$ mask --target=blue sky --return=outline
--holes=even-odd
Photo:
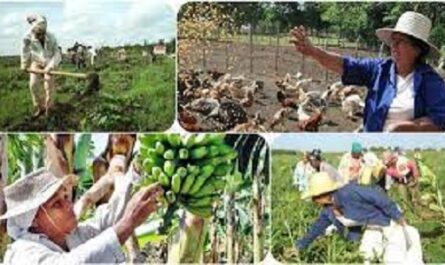
[[[87,0],[41,1],[37,0],[31,1],[10,1],[0,0],[0,8],[1,12],[0,21],[0,55],[12,55],[19,54],[22,36],[28,31],[29,27],[25,17],[31,13],[38,13],[46,16],[48,21],[48,31],[53,33],[64,50],[76,41],[96,46],[116,46],[120,45],[142,43],[146,40],[154,42],[160,39],[170,39],[176,36],[176,10],[180,0],[159,1],[145,0]]]
[[[349,150],[352,142],[357,141],[361,143],[365,146],[399,146],[405,149],[412,149],[417,147],[422,148],[445,148],[445,134],[391,134],[387,133],[381,134],[336,134],[324,133],[311,134],[303,133],[301,134],[282,134],[273,139],[272,146],[273,149],[289,150],[311,150],[315,148],[319,148],[325,151],[345,151]]]

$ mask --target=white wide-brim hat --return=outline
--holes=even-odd
[[[58,178],[46,169],[40,169],[18,180],[4,189],[5,200],[7,208],[7,212],[0,216],[0,220],[14,217],[26,213],[39,207],[50,199],[64,184],[67,185],[73,184],[72,179],[74,175],[67,175],[62,178]]]
[[[434,58],[439,58],[441,55],[439,49],[428,41],[431,31],[432,24],[429,18],[421,14],[416,12],[409,11],[402,14],[398,20],[396,26],[393,28],[382,28],[376,30],[376,34],[379,39],[384,42],[390,47],[391,41],[391,35],[394,33],[400,33],[408,35],[413,37],[423,42],[429,46],[430,50],[428,55]]]

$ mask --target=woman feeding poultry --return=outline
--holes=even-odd
[[[402,14],[394,28],[381,28],[376,31],[377,37],[390,47],[391,57],[386,59],[380,58],[355,58],[344,56],[313,46],[303,26],[293,28],[291,34],[297,51],[318,61],[323,67],[340,74],[344,85],[351,85],[366,86],[368,90],[365,105],[363,123],[364,131],[370,132],[389,131],[445,131],[445,82],[433,68],[425,62],[427,56],[437,59],[441,56],[439,50],[428,41],[431,29],[431,20],[420,13],[410,11]]]

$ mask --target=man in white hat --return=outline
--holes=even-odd
[[[425,63],[425,58],[429,56],[436,59],[440,56],[439,50],[428,41],[431,30],[431,20],[419,13],[410,11],[402,14],[394,28],[383,28],[376,31],[377,37],[389,46],[391,51],[391,58],[386,59],[354,58],[337,54],[312,45],[303,26],[295,27],[291,32],[296,50],[305,55],[314,58],[324,67],[341,75],[342,83],[346,85],[366,86],[368,90],[365,104],[363,124],[366,132],[393,131],[445,131],[445,83],[438,73],[429,65]]]
[[[47,170],[41,169],[19,180],[5,188],[5,199],[8,210],[0,219],[7,219],[7,227],[8,233],[15,241],[9,245],[4,258],[4,264],[52,264],[119,263],[126,262],[121,247],[133,232],[136,227],[143,223],[152,212],[156,210],[158,203],[158,197],[164,192],[159,185],[153,185],[142,189],[129,199],[134,174],[130,173],[115,178],[115,190],[108,203],[98,207],[93,218],[78,224],[73,209],[73,205],[67,194],[66,189],[73,185],[72,176],[57,178]]]
[[[361,241],[360,250],[367,265],[382,255],[384,264],[423,264],[422,257],[422,252],[419,233],[415,228],[407,225],[399,208],[378,186],[363,186],[353,182],[340,186],[325,171],[311,175],[308,192],[304,194],[303,199],[308,198],[323,208],[318,219],[312,225],[306,234],[299,240],[295,244],[296,249],[300,251],[305,249],[318,237],[323,235],[329,226],[334,225],[341,234],[351,241]],[[364,233],[360,235],[363,227]]]
[[[49,111],[53,104],[54,82],[54,77],[49,73],[59,65],[61,61],[61,57],[58,45],[55,36],[47,31],[47,22],[45,17],[40,15],[28,15],[27,20],[31,26],[30,31],[24,36],[21,51],[21,69],[25,71],[34,70],[43,70],[46,74],[39,74],[30,72],[30,83],[29,83],[33,104],[36,109],[34,116],[38,116],[43,113],[48,116]],[[39,86],[43,76],[43,81],[45,94],[39,91]]]

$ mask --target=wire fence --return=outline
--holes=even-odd
[[[254,30],[252,27],[242,28],[228,36],[222,36],[219,31],[210,39],[203,42],[193,47],[193,58],[188,65],[179,65],[183,68],[198,68],[205,71],[210,69],[227,72],[256,74],[273,76],[274,75],[282,75],[289,72],[293,73],[300,72],[305,76],[310,76],[321,81],[330,82],[333,78],[333,74],[322,68],[313,60],[296,52],[288,33],[281,29],[279,24],[275,24],[264,27],[260,27]],[[382,50],[377,47],[368,47],[358,39],[354,42],[349,41],[338,37],[334,34],[323,32],[318,32],[312,31],[310,35],[310,39],[315,46],[321,47],[342,54],[357,57],[377,57],[382,55]]]

